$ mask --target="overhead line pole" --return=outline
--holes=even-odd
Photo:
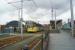
[[[51,11],[52,15],[52,21],[53,19],[53,6]]]
[[[21,0],[21,10],[20,8],[21,14],[20,22],[21,26],[20,24],[21,29],[21,33],[22,39],[23,41],[23,27],[22,23],[23,17],[23,0]]]
[[[16,9],[19,9],[18,14],[20,21],[18,24],[21,24],[17,26],[20,26],[21,31],[20,29],[22,41],[23,39],[23,28],[22,24],[23,18],[22,19],[23,15],[23,0],[20,1],[12,2],[7,3],[10,4],[20,2],[21,2],[21,7]],[[15,5],[14,7],[16,7]]]
[[[32,1],[30,0],[20,0],[22,1],[11,2],[7,3],[10,4],[20,2],[21,2],[21,7],[19,9],[21,10],[19,12],[20,16],[19,14],[20,18],[20,23],[21,35],[22,41],[23,39],[23,27],[22,23],[23,19],[22,16],[23,18],[23,1]],[[17,7],[17,9],[18,9],[18,8]]]
[[[23,1],[33,1],[34,4],[35,4],[36,7],[38,7],[34,0],[21,0],[22,1],[10,2],[8,4],[11,4],[11,3],[17,3],[17,2],[21,2],[21,8],[19,8],[20,10],[19,10],[19,14],[20,14],[19,16],[20,16],[20,28],[21,30],[20,31],[21,31],[21,37],[23,41],[23,25],[22,25],[22,21],[23,21]],[[18,8],[17,9],[18,9]]]
[[[23,0],[21,0],[21,21],[20,19],[21,23],[21,34],[23,40],[23,27],[22,23],[23,19]],[[35,5],[36,7],[37,5],[34,0],[32,0],[33,2]],[[27,0],[27,1],[31,1],[31,0]]]
[[[20,29],[20,9],[18,9],[18,29]]]
[[[21,2],[19,1],[15,2],[9,2],[7,3],[14,7],[18,10],[18,18],[20,19],[20,8],[19,8],[11,4],[14,3]],[[20,24],[19,26],[20,22],[18,22],[18,29],[20,28]],[[21,20],[19,20],[19,21],[20,21]]]
[[[56,28],[56,8],[55,10],[55,30]]]
[[[50,4],[51,12],[51,17],[53,21],[53,4],[51,0],[49,0]]]
[[[70,5],[71,17],[71,24],[72,36],[75,36],[74,33],[74,21],[73,10],[73,5],[72,0],[70,0]]]

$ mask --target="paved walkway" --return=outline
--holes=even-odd
[[[63,31],[60,32],[62,33],[56,33],[50,34],[50,42],[49,40],[50,44],[49,42],[49,48],[47,49],[52,50],[75,50],[75,38],[74,38],[70,35],[71,34]]]

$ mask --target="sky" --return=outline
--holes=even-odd
[[[62,19],[63,19],[63,22],[67,22],[67,20],[71,18],[70,13],[70,3],[69,5],[70,1],[71,0],[42,0],[38,1],[40,0],[26,1],[24,0],[23,5],[24,5],[23,8],[23,20],[26,20],[24,21],[29,20],[41,23],[42,24],[49,24],[50,20],[52,20],[51,13],[52,15],[51,11],[53,7],[53,15],[54,13],[55,15],[55,11],[56,9],[57,20]],[[19,10],[16,9],[19,8],[20,8],[21,4],[20,6],[20,2],[16,3],[12,3],[12,2],[21,1],[19,0],[0,0],[0,24],[5,24],[13,20],[19,20],[19,13],[18,15]],[[75,5],[75,0],[73,0],[73,4],[74,14],[75,16],[75,8],[74,3]],[[9,2],[13,4],[8,4]],[[52,16],[55,17],[54,15]]]

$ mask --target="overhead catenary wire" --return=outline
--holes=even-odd
[[[9,2],[5,1],[5,2],[15,8],[16,8],[17,11],[18,9],[18,19],[20,19],[20,8],[19,8],[12,4],[14,3],[18,3],[16,2]],[[18,21],[18,29],[20,25],[19,26],[20,23]],[[18,0],[18,2],[19,2],[19,1]]]
[[[21,4],[20,12],[20,14],[19,12],[21,19],[20,17],[20,21],[21,25],[20,24],[21,30],[21,35],[23,40],[23,28],[22,24],[23,18],[23,10],[24,6],[23,8],[24,4],[23,6],[24,1],[32,1],[36,7],[38,7],[34,0],[19,0],[21,1],[9,2],[7,3],[13,5],[11,4],[20,2],[21,3],[20,6]],[[20,9],[18,7],[14,6],[15,7],[18,9]]]
[[[38,7],[37,3],[33,0],[31,1],[34,3],[35,7],[37,7],[38,9]]]
[[[49,0],[50,5],[49,6],[51,9],[51,15],[53,21],[53,17],[54,13],[53,15],[54,11],[53,4],[51,0]]]
[[[32,2],[37,9],[39,7],[37,3],[36,4],[35,0],[32,0]],[[30,15],[31,19],[35,19],[35,18],[31,16]],[[37,18],[37,20],[38,20],[38,19]]]
[[[23,41],[23,28],[22,21],[23,17],[22,19],[23,15],[23,0],[19,1],[21,2],[20,6],[21,5],[20,11],[20,15],[21,19],[20,17],[20,21],[21,33],[21,37]],[[11,2],[8,4],[16,3],[18,2]]]

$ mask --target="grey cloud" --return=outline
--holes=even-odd
[[[64,12],[65,12],[65,9],[67,11],[68,10],[70,6],[69,2],[71,1],[69,0],[34,0],[34,2],[30,1],[26,1],[24,0],[24,8],[28,10],[27,14],[28,13],[31,13],[36,11],[37,9],[38,11],[38,8],[50,10],[48,9],[52,9],[52,5],[53,7],[53,8],[57,10],[58,12],[57,13],[58,15]],[[21,4],[20,2],[16,3],[13,3],[13,5],[15,5],[17,7],[21,7],[20,3]],[[75,0],[73,0],[73,4],[75,4]],[[16,0],[13,2],[19,1],[21,0]],[[37,5],[37,6],[33,3],[35,2]]]

